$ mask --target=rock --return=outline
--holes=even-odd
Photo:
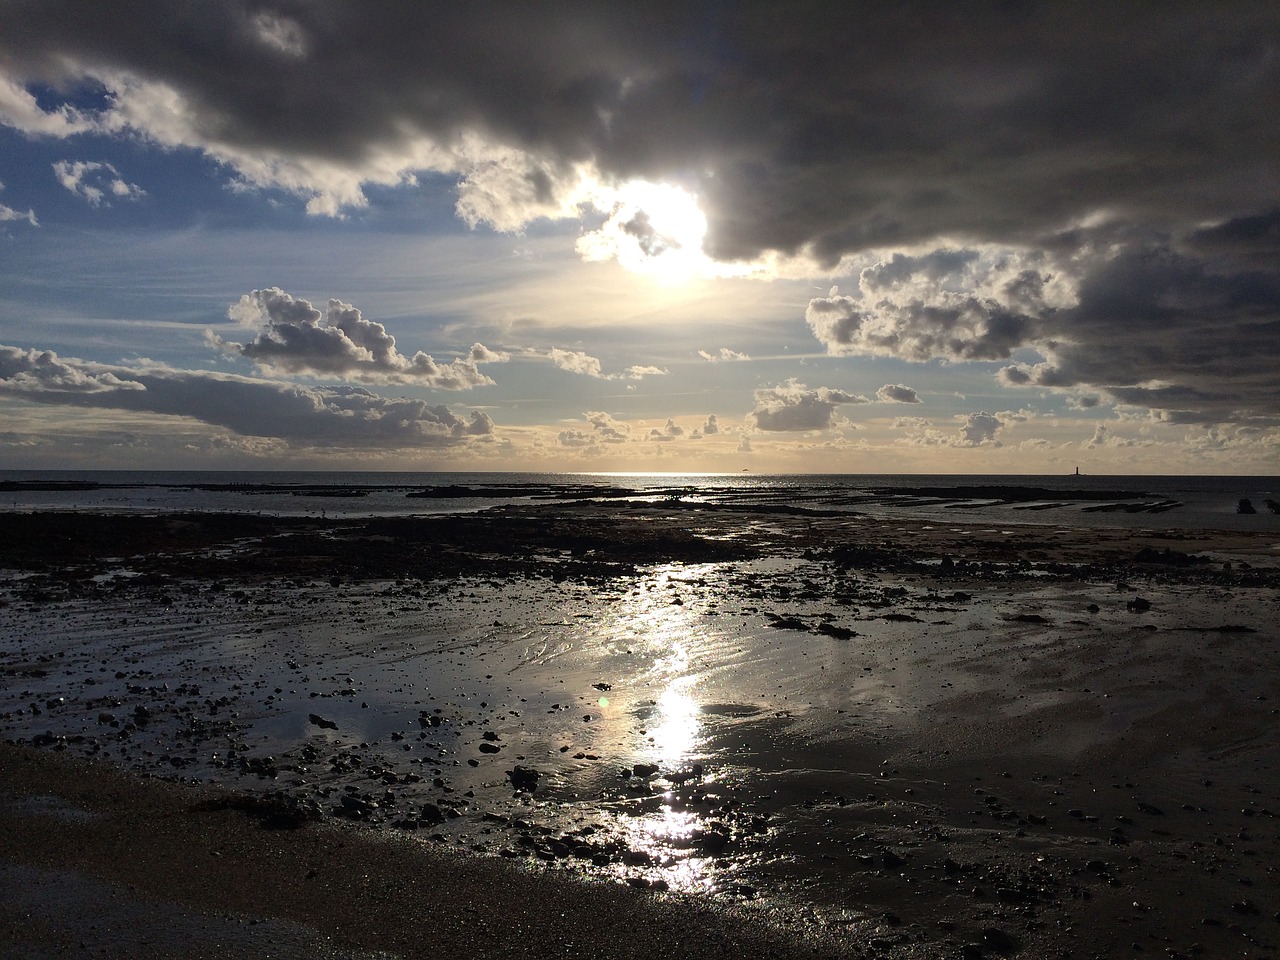
[[[325,729],[331,729],[335,730],[339,727],[336,722],[327,719],[315,713],[311,713],[308,717],[310,723],[315,726]]]
[[[481,742],[478,746],[479,752],[487,754],[494,754],[499,752],[502,748],[497,744],[485,741],[487,742]]]
[[[358,797],[347,794],[341,797],[338,813],[343,816],[353,819],[365,819],[372,815],[373,811],[377,808],[377,804],[372,802],[363,800]]]
[[[655,764],[640,763],[634,765],[631,769],[631,775],[640,779],[646,779],[659,773],[659,766]]]
[[[535,769],[519,765],[508,771],[507,775],[514,789],[532,792],[536,790],[540,776],[539,772]]]
[[[1136,597],[1127,602],[1126,607],[1130,612],[1145,612],[1151,608],[1151,602],[1141,597]]]
[[[1253,505],[1250,499],[1243,498],[1239,500],[1236,510],[1236,514],[1256,514],[1256,509]]]
[[[424,803],[419,814],[419,819],[425,823],[435,825],[443,822],[446,818],[445,814],[439,806],[433,803]]]
[[[993,927],[983,929],[982,936],[982,945],[990,950],[1003,951],[1010,951],[1016,948],[1015,942],[1009,934],[999,928]]]
[[[836,639],[845,640],[851,639],[857,635],[856,631],[828,622],[823,622],[816,627],[816,632],[825,635],[830,636]]]

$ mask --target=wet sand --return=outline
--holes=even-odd
[[[991,527],[611,501],[534,506],[433,520],[324,521],[246,516],[94,517],[4,515],[0,568],[6,568],[0,727],[11,741],[0,772],[8,830],[0,882],[29,893],[20,907],[42,923],[4,922],[11,944],[81,943],[132,956],[127,929],[105,938],[70,921],[70,894],[32,896],[30,890],[78,889],[133,929],[205,932],[212,956],[239,956],[239,932],[298,945],[298,952],[384,950],[394,955],[655,954],[811,955],[815,945],[848,956],[1273,956],[1280,937],[1277,903],[1280,562],[1274,533],[1078,530],[1052,524]],[[239,798],[210,805],[191,783],[217,781]],[[563,904],[563,923],[545,909],[519,914],[525,896]]]

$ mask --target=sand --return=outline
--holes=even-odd
[[[0,725],[9,739],[0,770],[5,937],[16,955],[174,956],[260,956],[264,941],[283,956],[717,955],[968,956],[1272,956],[1280,936],[1276,904],[1280,574],[1274,534],[1077,529],[1055,523],[985,526],[618,502],[530,507],[445,520],[326,521],[253,517],[0,517],[6,578]]]

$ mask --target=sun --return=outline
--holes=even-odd
[[[647,275],[662,283],[676,284],[707,276],[712,272],[713,262],[704,254],[702,246],[707,230],[707,219],[693,194],[679,186],[633,179],[617,187],[600,187],[589,203],[608,216],[599,228],[583,234],[578,240],[577,251],[587,261],[615,260],[626,269]]]

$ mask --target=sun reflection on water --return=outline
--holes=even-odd
[[[654,761],[665,769],[682,765],[694,754],[700,744],[700,706],[689,691],[696,683],[696,678],[687,675],[673,678],[657,699],[655,720],[649,726],[648,733],[654,752]]]
[[[632,852],[621,871],[627,876],[639,875],[680,892],[705,892],[716,889],[724,870],[716,864],[719,836],[710,821],[722,788],[712,771],[705,770],[707,742],[701,699],[705,697],[702,640],[705,591],[699,588],[715,575],[713,570],[675,564],[655,568],[614,608],[605,632],[619,639],[629,657],[633,651],[643,657],[641,672],[635,679],[648,687],[642,699],[629,700],[633,772],[609,806],[609,831]]]

